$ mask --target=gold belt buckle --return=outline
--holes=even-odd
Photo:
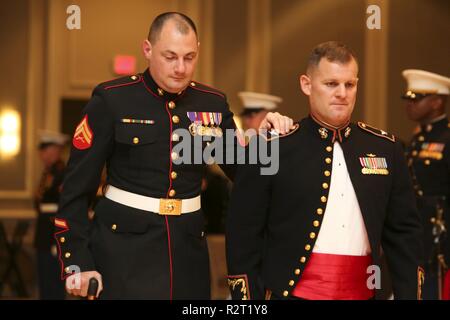
[[[177,216],[181,215],[181,206],[182,200],[178,199],[169,199],[161,198],[160,200],[159,215],[170,215]]]

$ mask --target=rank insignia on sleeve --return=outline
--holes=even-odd
[[[76,148],[80,150],[84,150],[90,148],[92,144],[93,134],[93,133],[88,123],[88,116],[86,115],[77,127],[74,134],[73,139],[73,146]]]
[[[389,173],[386,159],[383,157],[372,157],[368,156],[370,157],[360,157],[359,160],[362,167],[362,173],[365,174],[386,175],[390,174]]]

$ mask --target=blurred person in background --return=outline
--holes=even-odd
[[[64,174],[65,166],[62,157],[63,148],[67,140],[66,136],[56,132],[43,131],[40,133],[39,152],[39,157],[43,165],[43,171],[34,201],[37,214],[37,218],[34,243],[37,253],[37,269],[39,294],[39,298],[43,300],[57,300],[65,298],[65,294],[64,283],[60,281],[59,272],[59,263],[57,259],[57,250],[54,235],[54,220],[57,212]]]

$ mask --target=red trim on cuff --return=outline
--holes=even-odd
[[[62,219],[58,219],[63,221],[65,222],[67,227],[59,231],[54,233],[54,237],[58,248],[58,259],[60,263],[61,271],[61,280],[65,280],[67,277],[71,275],[72,274],[66,274],[64,270],[65,269],[64,262],[62,258],[62,250],[60,244],[60,243],[58,240],[58,235],[65,232],[69,231],[70,229],[66,221]],[[55,219],[55,223],[56,225],[56,221],[57,219]]]

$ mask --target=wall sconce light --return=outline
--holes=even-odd
[[[19,153],[21,141],[20,138],[21,122],[20,115],[17,111],[10,109],[4,109],[0,114],[0,156],[3,158],[10,158],[15,156]]]

